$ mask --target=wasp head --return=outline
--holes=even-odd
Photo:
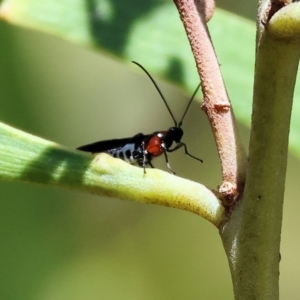
[[[168,130],[166,139],[170,141],[171,142],[175,141],[173,142],[179,143],[181,141],[183,134],[183,130],[179,127],[172,127]]]

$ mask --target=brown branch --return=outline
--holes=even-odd
[[[231,206],[241,193],[245,183],[246,161],[246,152],[240,140],[237,129],[235,119],[223,80],[215,53],[205,21],[211,17],[214,4],[212,0],[208,1],[194,0],[173,0],[176,5],[187,34],[195,60],[197,68],[201,81],[201,85],[204,98],[202,109],[207,115],[212,128],[221,162],[223,182],[219,189],[225,198],[224,205]]]

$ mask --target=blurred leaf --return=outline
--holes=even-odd
[[[1,17],[8,22],[42,31],[47,32],[89,47],[98,47],[102,50],[126,59],[139,61],[140,63],[147,62],[147,68],[163,75],[170,80],[188,86],[193,91],[198,79],[190,49],[176,9],[173,3],[160,0],[154,0],[144,1],[132,0],[124,2],[116,0],[96,0],[78,1],[63,0],[59,1],[41,0],[4,0],[1,9]],[[223,11],[218,11],[210,25],[213,39],[222,41],[220,56],[224,53],[227,61],[228,56],[235,58],[235,70],[240,64],[236,58],[247,59],[253,67],[254,27],[252,23],[239,19],[234,16]],[[249,50],[242,55],[237,55],[239,50],[232,43],[228,43],[229,38],[238,40]],[[235,81],[242,76],[236,76]],[[226,32],[228,37],[225,44]]]
[[[0,12],[1,18],[14,24],[50,33],[85,46],[107,52],[126,60],[135,60],[144,65],[153,73],[158,73],[163,77],[193,91],[199,80],[184,30],[175,7],[172,2],[161,0],[150,0],[146,1],[132,0],[126,1],[106,0],[3,0]],[[250,123],[253,83],[255,44],[255,24],[229,13],[218,9],[209,24],[210,31],[220,62],[223,74],[238,120],[249,127]],[[300,156],[299,135],[298,131],[300,118],[296,115],[300,113],[299,101],[296,102],[293,115],[290,142],[293,149]],[[296,88],[295,98],[300,98],[300,91]]]

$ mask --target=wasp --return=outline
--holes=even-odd
[[[180,121],[177,122],[164,96],[156,83],[148,71],[141,65],[133,60],[133,63],[140,67],[147,75],[150,79],[160,95],[174,122],[174,126],[164,131],[158,131],[148,134],[139,133],[130,138],[113,139],[101,141],[81,146],[77,148],[79,150],[93,153],[91,154],[104,152],[112,156],[123,160],[131,164],[136,164],[144,169],[144,173],[146,173],[146,166],[148,165],[153,168],[152,159],[163,154],[164,154],[167,167],[170,173],[175,174],[172,170],[169,161],[167,153],[173,152],[181,148],[183,148],[186,154],[192,158],[202,163],[203,160],[192,155],[188,151],[186,144],[181,141],[182,137],[184,133],[181,127],[184,119],[196,94],[200,87],[200,83],[197,87],[189,101]],[[171,147],[175,143],[174,148]]]

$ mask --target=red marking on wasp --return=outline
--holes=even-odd
[[[186,154],[192,158],[201,162],[204,162],[202,160],[192,155],[188,152],[186,144],[180,141],[183,135],[183,131],[181,127],[185,116],[201,84],[198,85],[187,106],[180,121],[177,122],[165,98],[154,80],[145,68],[138,63],[133,61],[137,65],[145,72],[152,82],[160,95],[172,118],[175,126],[166,131],[158,131],[151,134],[145,135],[141,133],[129,138],[106,140],[78,147],[77,149],[83,151],[94,153],[104,152],[109,154],[114,157],[122,159],[132,164],[136,163],[144,169],[144,173],[146,173],[145,167],[148,165],[153,168],[152,161],[153,158],[164,154],[166,163],[168,168],[171,173],[175,174],[170,167],[167,153],[175,151],[182,147]],[[171,148],[174,142],[175,146]]]
[[[163,154],[162,144],[165,137],[167,133],[167,131],[162,131],[164,132],[160,132],[149,139],[148,143],[146,147],[146,151],[150,154],[155,157],[159,156],[162,154]]]

